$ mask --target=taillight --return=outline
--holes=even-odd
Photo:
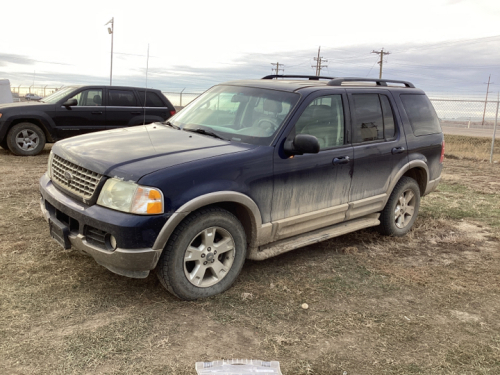
[[[170,110],[170,115],[172,116],[176,114],[176,110]]]
[[[444,159],[445,149],[445,142],[443,139],[442,146],[441,155],[440,159],[440,163],[442,163]]]

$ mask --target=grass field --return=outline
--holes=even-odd
[[[49,147],[37,157],[17,158],[0,148],[0,374],[195,374],[195,361],[238,358],[248,358],[280,361],[283,374],[500,374],[500,166],[461,156],[454,151],[453,159],[447,159],[438,191],[424,198],[415,229],[403,238],[382,237],[373,230],[362,231],[303,248],[263,262],[247,262],[235,286],[223,294],[201,301],[183,302],[168,294],[153,275],[143,280],[121,278],[74,251],[63,251],[50,237],[39,207],[38,178],[45,172]],[[454,142],[446,135],[448,149],[454,150]],[[300,308],[304,302],[310,306],[307,310]]]
[[[491,152],[491,138],[483,137],[471,137],[459,135],[455,135],[445,134],[446,150],[446,154],[448,157],[472,159],[475,160],[484,160],[489,161]],[[500,141],[496,139],[493,156],[493,160],[500,161]]]

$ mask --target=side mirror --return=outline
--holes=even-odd
[[[287,154],[292,155],[301,155],[305,153],[318,153],[320,149],[320,146],[317,138],[314,136],[306,134],[297,134],[292,142],[286,142],[284,146],[284,150]]]
[[[61,104],[66,107],[75,106],[78,104],[77,100],[74,98],[70,99],[69,99],[63,103]]]

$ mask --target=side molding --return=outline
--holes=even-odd
[[[197,197],[181,206],[167,221],[160,232],[153,246],[153,250],[163,250],[169,238],[179,223],[192,212],[207,205],[223,202],[231,202],[238,203],[245,207],[249,215],[251,223],[251,232],[253,238],[249,238],[248,241],[253,244],[262,226],[262,219],[259,208],[251,198],[241,193],[230,191],[220,191],[211,193]]]
[[[250,248],[246,259],[257,260],[264,260],[298,248],[306,246],[323,241],[348,233],[369,227],[375,226],[380,224],[379,217],[379,212],[349,221],[336,224],[328,227],[315,230],[304,235],[299,235],[274,242],[268,245],[258,247],[258,248]]]

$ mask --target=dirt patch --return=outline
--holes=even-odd
[[[420,216],[413,231],[403,238],[382,237],[374,230],[361,231],[320,243],[261,262],[247,262],[235,286],[225,293],[206,300],[191,302],[180,301],[166,292],[153,275],[143,280],[128,279],[109,272],[89,258],[72,251],[63,251],[50,237],[38,205],[38,180],[46,168],[49,146],[41,156],[19,159],[0,149],[0,361],[6,374],[194,374],[195,361],[238,358],[279,360],[284,374],[393,374],[500,374],[500,320],[500,246],[497,222],[500,209],[497,185],[500,181],[499,166],[464,160],[446,160],[442,183],[437,192],[423,199]]]

